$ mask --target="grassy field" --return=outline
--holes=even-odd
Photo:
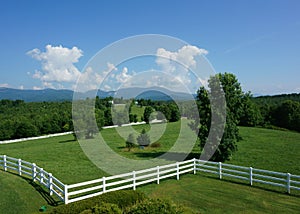
[[[139,122],[143,121],[140,119],[143,117],[144,111],[146,107],[144,106],[140,106],[142,107],[135,105],[134,104],[131,108],[131,114],[136,114],[137,116],[138,122]],[[126,105],[124,104],[115,104],[114,106],[113,104],[113,109],[118,112],[123,112],[125,109]]]
[[[242,212],[246,211],[253,213],[277,211],[284,212],[294,212],[300,209],[299,197],[291,196],[258,188],[226,181],[220,181],[210,177],[186,175],[182,177],[182,181],[168,180],[164,181],[159,185],[148,185],[139,188],[151,196],[168,197],[175,201],[194,208],[202,213],[219,212]],[[0,145],[0,153],[35,163],[54,175],[65,183],[69,184],[101,177],[107,174],[98,168],[86,157],[77,141],[70,135],[64,136],[4,145]],[[238,150],[229,163],[291,173],[300,174],[300,133],[254,128],[239,127],[243,139],[238,144]],[[29,181],[14,175],[0,171],[0,213],[30,213],[37,211],[39,207],[48,203],[42,191],[37,192],[36,186]],[[113,150],[123,156],[132,159],[149,159],[170,149],[177,138],[181,122],[167,124],[159,124],[151,127],[151,131],[158,135],[165,129],[163,136],[152,136],[152,141],[162,144],[159,148],[136,149],[130,152],[125,149],[125,140],[119,136],[118,132],[122,135],[127,132],[125,128],[107,129],[101,131],[102,135]],[[150,131],[150,125],[135,126],[138,131],[144,128]],[[199,150],[196,146],[191,156],[199,157]]]
[[[238,151],[234,155],[232,159],[229,163],[239,165],[247,166],[281,172],[287,172],[300,175],[300,134],[295,132],[287,131],[281,131],[268,129],[258,128],[240,127],[240,133],[243,139],[238,144]]]
[[[65,135],[67,136],[56,137],[45,139],[36,140],[19,143],[8,144],[4,145],[0,145],[0,153],[5,154],[12,157],[19,158],[27,161],[36,163],[38,166],[43,167],[47,171],[51,173],[56,177],[62,181],[68,184],[78,182],[85,180],[94,179],[106,175],[103,171],[99,169],[86,157],[77,141],[74,141],[74,137],[71,135]]]
[[[6,214],[13,213],[31,213],[38,212],[40,207],[44,205],[48,205],[46,198],[42,197],[42,192],[36,191],[39,189],[37,185],[33,185],[30,181],[15,175],[1,171],[0,172],[0,213]]]
[[[132,114],[136,114],[139,122],[143,121],[141,119],[141,117],[143,117],[145,106],[140,107],[136,105],[133,105],[131,108],[131,112]]]
[[[183,175],[179,181],[172,179],[162,181],[159,185],[153,184],[138,188],[152,197],[161,198],[165,198],[173,200],[175,202],[191,208],[196,212],[203,213],[299,213],[300,209],[300,198],[295,196],[291,196],[284,194],[277,193],[258,188],[236,183],[214,179],[214,178],[197,175]]]

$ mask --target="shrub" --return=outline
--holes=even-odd
[[[147,134],[145,129],[143,129],[141,134],[137,137],[137,141],[140,146],[148,146],[150,143],[150,138],[148,134]]]
[[[50,213],[61,214],[72,214],[77,213],[86,212],[85,214],[89,213],[89,211],[92,207],[99,206],[102,202],[116,204],[120,209],[124,209],[137,203],[138,202],[143,201],[146,197],[142,192],[130,190],[120,190],[122,191],[118,191],[106,193],[99,196],[84,200],[65,205],[61,205],[53,209]]]
[[[86,210],[80,213],[81,214],[121,214],[122,212],[120,208],[115,204],[109,203],[101,203],[101,204],[91,208],[91,209]]]
[[[134,148],[136,144],[136,140],[133,133],[130,133],[126,141],[126,149],[127,147],[129,152],[131,149],[132,148]]]
[[[147,199],[133,206],[126,212],[124,213],[131,214],[151,214],[155,213],[164,214],[176,214],[183,213],[183,209],[182,208],[177,206],[169,201],[165,200],[157,199]]]

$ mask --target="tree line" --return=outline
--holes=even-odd
[[[104,126],[119,125],[138,121],[137,115],[131,111],[132,106],[137,103],[141,107],[146,106],[143,116],[138,120],[146,121],[147,123],[154,118],[152,113],[156,111],[163,112],[155,116],[155,118],[164,119],[163,114],[168,121],[178,121],[180,118],[179,108],[172,102],[155,101],[145,100],[124,100],[117,98],[116,103],[124,105],[123,110],[118,110],[113,107],[113,101],[116,101],[112,97],[102,98],[96,97],[95,99],[88,99],[75,101],[79,109],[72,114],[72,101],[54,102],[25,102],[22,100],[0,100],[0,140],[5,140],[23,138],[70,131],[74,130],[73,120],[76,120],[76,124],[84,131],[80,133],[83,137],[90,138]],[[90,103],[95,106],[94,112],[87,112],[85,106]],[[95,118],[97,126],[94,125]]]
[[[224,73],[210,77],[207,88],[200,87],[196,95],[197,110],[191,101],[178,101],[181,105],[177,105],[174,101],[156,101],[143,99],[133,100],[113,99],[112,97],[81,100],[76,101],[79,107],[78,111],[72,113],[72,102],[68,101],[60,102],[25,102],[21,100],[0,100],[0,140],[14,139],[70,131],[74,131],[74,119],[80,131],[77,135],[87,138],[92,138],[103,126],[118,125],[142,120],[148,123],[153,119],[164,120],[171,122],[179,121],[182,116],[196,120],[189,126],[198,133],[201,150],[208,143],[207,150],[203,154],[209,154],[211,150],[216,150],[213,156],[208,159],[218,161],[222,161],[230,159],[233,154],[237,149],[237,143],[240,139],[238,126],[251,126],[271,128],[281,128],[300,131],[300,94],[294,94],[270,96],[253,97],[252,92],[244,92],[236,76],[229,73]],[[131,110],[134,105],[144,108],[143,116],[139,116]],[[87,112],[85,108],[86,105],[93,105],[92,111]],[[113,100],[124,108],[118,109],[114,107]],[[217,134],[209,135],[212,129]],[[197,120],[196,113],[200,116],[200,120]],[[216,140],[220,142],[220,145],[215,145]],[[217,106],[225,106],[222,108],[217,108]],[[220,123],[213,122],[218,120]],[[225,110],[226,114],[222,114]]]

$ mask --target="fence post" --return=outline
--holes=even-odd
[[[7,171],[7,156],[5,155],[3,155],[3,163],[4,171]]]
[[[32,165],[32,177],[33,181],[36,181],[36,165],[34,162]]]
[[[103,179],[103,193],[107,192],[106,191],[106,185],[105,187],[106,182],[105,177],[101,178]]]
[[[253,181],[253,168],[251,167],[249,167],[249,178],[250,184],[252,187]]]
[[[40,183],[43,184],[44,178],[44,172],[42,171],[44,171],[42,167],[40,170]]]
[[[222,179],[222,162],[219,162],[219,179]]]
[[[290,194],[290,180],[291,174],[289,173],[287,173],[287,178],[286,183],[287,181],[286,189],[287,187],[287,193]]]
[[[64,203],[67,204],[68,204],[68,187],[65,183],[64,188]]]
[[[176,162],[177,172],[177,180],[179,180],[179,162]]]
[[[18,173],[21,177],[22,173],[22,160],[20,159],[18,159]]]
[[[49,173],[49,188],[50,196],[54,195],[53,194],[53,178],[52,173]]]
[[[194,166],[193,167],[193,173],[196,174],[196,158],[194,158],[193,161]]]
[[[136,190],[136,174],[134,170],[133,173],[133,190]]]
[[[159,166],[157,166],[157,184],[161,183],[160,182],[160,177],[159,179],[160,171]]]

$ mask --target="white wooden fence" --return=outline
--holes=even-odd
[[[5,171],[17,172],[20,176],[23,176],[31,178],[32,180],[37,182],[48,190],[50,195],[52,196],[53,194],[63,201],[65,201],[65,193],[64,188],[65,190],[65,185],[59,180],[50,173],[49,173],[42,168],[38,166],[34,163],[31,163],[23,160],[10,157],[9,157],[5,155],[0,155],[0,167]]]
[[[0,155],[0,167],[5,171],[11,170],[16,172],[20,175],[25,175],[40,183],[40,184],[48,189],[50,195],[54,194],[57,196],[66,204],[93,197],[101,194],[107,192],[131,188],[135,190],[137,186],[149,183],[155,182],[159,184],[160,180],[172,177],[175,177],[178,181],[181,174],[192,172],[194,175],[198,171],[200,172],[216,174],[221,179],[228,177],[246,181],[252,186],[255,183],[261,183],[267,185],[282,187],[288,194],[292,190],[296,190],[300,191],[300,176],[287,173],[276,172],[248,167],[239,166],[217,162],[204,161],[195,159],[179,162],[167,165],[159,166],[143,170],[135,171],[123,174],[111,176],[84,182],[68,185],[64,184],[49,173],[34,164],[22,160],[9,157],[5,155]]]

